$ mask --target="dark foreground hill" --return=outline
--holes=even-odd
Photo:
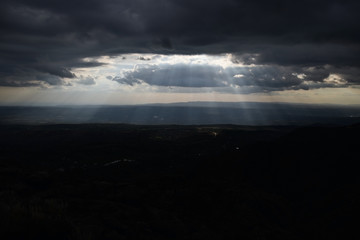
[[[83,125],[56,125],[28,126],[0,125],[0,239],[312,239],[359,239],[358,220],[360,213],[360,190],[358,137],[360,133],[360,125],[340,127],[249,127],[225,125],[213,126],[148,126],[97,124]]]

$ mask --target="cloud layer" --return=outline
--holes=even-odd
[[[211,88],[215,91],[224,91],[233,92],[235,87],[237,92],[242,93],[267,92],[285,90],[297,90],[301,89],[306,90],[320,88],[335,88],[352,86],[354,83],[346,79],[357,79],[359,72],[357,68],[335,69],[332,66],[318,67],[278,66],[269,65],[238,66],[234,65],[230,67],[222,67],[218,65],[204,64],[163,64],[139,64],[134,69],[122,71],[121,76],[117,76],[111,79],[121,84],[133,86],[144,84],[153,86],[168,87],[197,88]],[[337,75],[330,72],[339,72]]]
[[[225,84],[240,86],[256,85],[270,91],[275,90],[330,86],[332,87],[349,86],[360,83],[358,76],[360,64],[360,2],[348,0],[321,1],[306,1],[224,0],[207,1],[203,0],[160,0],[156,1],[136,0],[115,1],[111,0],[74,0],[68,3],[58,0],[49,1],[41,0],[5,0],[0,2],[0,86],[12,86],[67,85],[73,81],[81,84],[92,85],[95,81],[73,74],[76,68],[90,68],[106,64],[98,61],[85,61],[84,58],[94,58],[104,56],[115,56],[126,53],[185,54],[209,54],[232,53],[234,63],[260,65],[250,74],[249,69],[232,74],[245,76],[230,79],[227,72],[219,74],[219,66],[200,66],[196,69],[186,65],[144,67],[115,79],[119,83],[135,84],[141,81],[153,85],[163,86],[167,85],[191,87],[221,87]],[[177,75],[172,80],[171,85],[168,78],[173,75]],[[144,57],[138,60],[150,60]],[[331,82],[333,78],[341,80]]]

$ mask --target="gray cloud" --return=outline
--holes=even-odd
[[[146,61],[150,61],[151,59],[152,58],[148,58],[146,57],[141,56],[137,59],[139,60]]]
[[[154,65],[147,64],[145,65],[139,65],[133,70],[128,71],[124,73],[124,76],[114,78],[113,80],[123,84],[127,84],[131,85],[138,84],[143,82],[151,85],[164,86],[196,87],[213,87],[226,86],[221,82],[224,75],[220,72],[223,69],[220,67],[205,65],[197,65],[193,67],[190,65],[184,64],[180,64],[172,65],[168,64]]]
[[[84,77],[85,76],[80,76],[80,77],[76,82],[76,83],[84,85],[95,85],[96,83],[95,79],[94,78],[90,76]]]
[[[242,93],[266,92],[282,90],[297,90],[301,89],[306,90],[320,88],[348,87],[352,85],[352,79],[356,77],[360,72],[351,68],[347,69],[341,68],[338,69],[332,66],[318,67],[269,66],[254,66],[232,67],[224,68],[219,66],[205,65],[195,65],[177,64],[173,65],[169,64],[152,65],[148,64],[138,65],[135,69],[126,71],[120,76],[115,77],[112,80],[125,85],[134,85],[143,83],[156,86],[192,88],[211,88],[215,91],[224,91],[225,88],[232,92],[234,88],[242,87]]]

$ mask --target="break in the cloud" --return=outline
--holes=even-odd
[[[104,76],[111,76],[111,79],[125,85],[145,84],[157,86],[230,88],[254,86],[251,91],[266,91],[289,90],[331,87],[347,87],[360,84],[359,74],[360,62],[360,2],[356,0],[313,1],[219,0],[212,1],[198,0],[160,0],[156,1],[136,0],[115,1],[111,0],[75,0],[68,3],[58,0],[3,0],[0,4],[0,86],[69,86],[74,84],[95,85],[96,75],[88,75],[85,69],[104,68],[110,63],[100,61],[102,56],[116,57],[121,54],[141,53],[138,60],[149,65],[139,65],[135,68],[129,68],[126,57],[118,75],[103,71]],[[206,54],[215,55],[231,52],[233,64],[238,66],[226,67],[219,65],[199,65],[185,64],[180,61],[174,64],[154,63],[149,54],[168,56]],[[77,69],[83,69],[81,74]]]

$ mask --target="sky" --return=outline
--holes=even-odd
[[[360,103],[360,2],[347,0],[320,1],[210,0],[74,0],[70,1],[50,0],[3,0],[0,4],[0,105],[16,105],[109,104],[113,105],[197,101],[214,101],[241,102],[245,101],[356,104]]]

